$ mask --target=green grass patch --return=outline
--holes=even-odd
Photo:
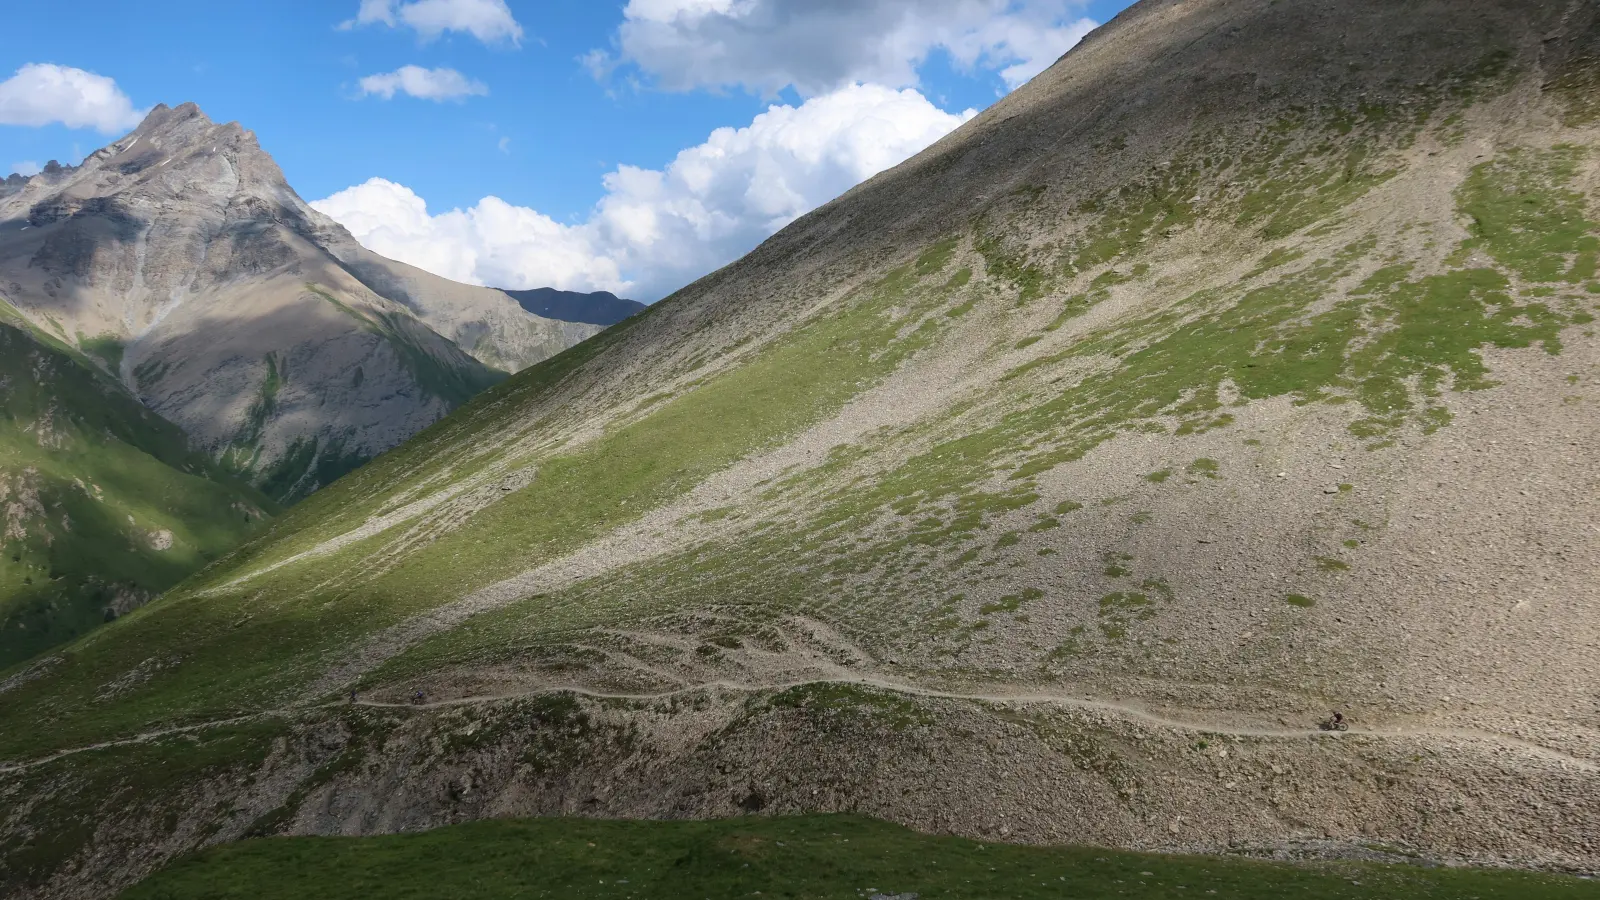
[[[1398,170],[1374,161],[1371,144],[1359,141],[1339,147],[1326,145],[1288,157],[1289,165],[1279,169],[1278,173],[1249,180],[1258,185],[1241,200],[1237,225],[1258,228],[1263,238],[1270,240],[1280,239],[1327,218],[1395,175]]]
[[[1476,898],[1480,900],[1566,900],[1594,896],[1594,884],[1571,877],[1510,871],[1363,863],[1272,863],[1239,858],[1164,855],[1077,847],[1027,847],[928,835],[854,815],[811,815],[707,821],[632,822],[574,818],[482,821],[411,834],[361,838],[280,838],[219,846],[178,861],[122,895],[123,900],[347,900],[382,896],[394,900],[500,900],[512,897],[746,900],[755,896],[813,900],[908,895],[934,900],[1205,897],[1324,900],[1405,897]]]
[[[1316,606],[1316,601],[1308,596],[1292,593],[1285,596],[1285,602],[1290,605],[1302,608],[1310,608]]]
[[[1098,602],[1103,615],[1112,611],[1141,609],[1148,606],[1150,602],[1149,598],[1145,594],[1134,592],[1118,592],[1104,595]]]
[[[934,717],[919,702],[902,694],[869,686],[837,683],[815,683],[794,687],[765,700],[753,699],[752,704],[800,711],[817,723],[829,729],[843,726],[849,722],[869,722],[886,725],[897,731],[934,724]]]
[[[267,422],[277,410],[277,396],[283,386],[283,376],[279,370],[275,353],[268,352],[264,357],[266,372],[262,383],[246,412],[245,422],[222,457],[222,464],[246,476],[253,471],[259,459],[261,450],[260,444]],[[281,500],[283,494],[274,494]]]
[[[980,222],[975,229],[974,249],[983,257],[988,276],[1011,282],[1017,290],[1019,304],[1025,304],[1044,295],[1049,289],[1050,279],[1045,269],[1029,260],[1025,251],[1013,249],[1005,237],[988,229],[986,223]]]
[[[1109,292],[1104,290],[1097,290],[1086,293],[1072,295],[1064,303],[1061,311],[1053,321],[1044,327],[1044,331],[1049,332],[1057,331],[1071,320],[1080,316],[1087,312],[1098,303],[1109,298]]]
[[[106,334],[93,337],[85,337],[79,334],[78,346],[85,354],[102,362],[109,373],[116,377],[120,371],[126,350],[126,344],[114,335]]]
[[[1018,612],[1025,603],[1043,598],[1045,594],[1042,590],[1035,588],[1027,588],[1017,594],[1002,596],[998,601],[982,604],[980,608],[980,615],[990,615],[1001,612],[1012,613]]]
[[[267,466],[257,468],[254,480],[267,495],[287,501],[302,498],[313,491],[331,484],[341,477],[365,464],[369,458],[363,452],[347,450],[343,440],[333,439],[323,443],[318,437],[301,437],[292,442],[283,456]]]
[[[1547,151],[1509,150],[1498,158],[1475,168],[1461,190],[1461,211],[1471,219],[1471,237],[1461,251],[1484,249],[1502,266],[1529,282],[1580,284],[1594,277],[1600,246],[1594,224],[1585,217],[1589,199],[1580,191],[1572,188],[1579,162],[1590,152],[1587,148],[1564,146]]]
[[[957,242],[951,238],[939,242],[928,248],[919,255],[914,265],[915,272],[919,277],[935,275],[943,271],[953,256],[957,246]]]

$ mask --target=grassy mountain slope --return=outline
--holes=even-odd
[[[208,460],[189,451],[183,432],[141,407],[126,391],[64,345],[30,329],[18,316],[0,314],[0,413],[6,424],[0,431],[0,504],[4,510],[4,565],[0,579],[0,666],[10,666],[133,609],[244,541],[275,507],[254,492],[229,480]]]
[[[1600,134],[1589,97],[1600,55],[1600,15],[1590,3],[1145,0],[1090,37],[1060,63],[933,148],[796,223],[741,261],[480,396],[409,443],[298,506],[228,561],[0,690],[0,718],[48,718],[48,730],[0,733],[0,757],[22,759],[118,737],[245,716],[260,736],[210,738],[217,755],[175,749],[164,771],[186,789],[74,809],[126,845],[164,854],[249,832],[369,833],[504,814],[691,816],[854,809],[940,832],[1167,848],[1390,841],[1438,854],[1595,869],[1600,532],[1591,529],[1600,282]],[[0,829],[82,862],[52,890],[127,877],[140,867],[65,833],[59,805],[124,784],[118,748],[46,762],[11,781],[10,795],[31,797]],[[322,708],[354,687],[375,704],[421,689],[443,705],[418,710]],[[1345,738],[1320,737],[1314,723],[1336,707],[1358,722]]]

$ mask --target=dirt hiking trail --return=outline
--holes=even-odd
[[[1379,729],[1350,728],[1347,732],[1331,732],[1315,727],[1301,729],[1256,727],[1190,721],[1161,715],[1130,704],[1043,692],[1019,692],[974,693],[940,690],[883,679],[862,676],[813,679],[777,684],[749,684],[717,680],[651,693],[606,692],[575,686],[549,686],[525,691],[418,702],[395,702],[360,699],[289,706],[241,716],[145,732],[135,736],[65,749],[33,760],[0,764],[0,775],[22,772],[82,753],[150,742],[163,738],[270,718],[291,718],[315,711],[352,706],[381,709],[435,710],[513,702],[533,697],[566,694],[601,700],[652,702],[706,692],[721,691],[750,694],[782,692],[808,686],[841,685],[868,687],[921,698],[995,704],[1048,705],[1106,714],[1131,722],[1199,735],[1284,739],[1364,737],[1381,739],[1436,738],[1488,743],[1590,774],[1600,774],[1600,764],[1507,734],[1484,730],[1401,725]]]

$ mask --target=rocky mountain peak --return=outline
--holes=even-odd
[[[303,224],[315,215],[292,190],[274,160],[260,148],[254,135],[235,122],[218,125],[191,102],[172,108],[158,104],[132,132],[89,155],[79,167],[62,166],[52,161],[42,173],[0,199],[0,218],[8,218],[26,204],[28,220],[57,218],[65,208],[75,208],[90,198],[118,198],[127,205],[151,212],[208,209],[219,211],[235,205],[240,197],[253,197],[276,209],[273,218],[288,218]]]
[[[65,341],[100,349],[105,368],[151,408],[183,428],[195,442],[281,497],[297,497],[422,428],[500,376],[488,369],[515,370],[553,354],[598,330],[594,325],[536,318],[497,291],[449,282],[367,252],[343,228],[305,203],[253,133],[236,122],[216,123],[194,103],[154,107],[134,130],[89,155],[78,167],[53,164],[31,179],[8,179],[0,193],[0,299]]]
[[[191,120],[197,118],[209,124],[209,120],[194,102],[185,102],[174,108],[163,103],[155,105],[136,129],[136,132],[145,132],[162,127],[170,122]]]

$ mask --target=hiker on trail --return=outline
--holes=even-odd
[[[350,694],[350,703],[353,704],[357,703],[357,692],[353,690]]]
[[[422,690],[417,690],[413,697],[413,703],[420,704],[424,702],[424,694]]]

